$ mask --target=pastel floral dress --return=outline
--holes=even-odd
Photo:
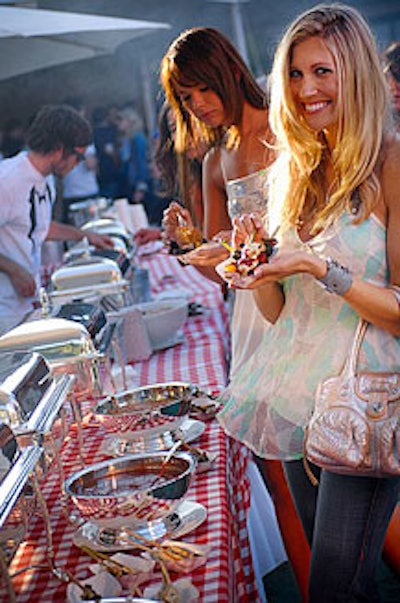
[[[314,395],[319,381],[340,372],[357,326],[358,316],[341,296],[328,293],[318,281],[308,274],[298,274],[283,280],[285,304],[278,321],[267,329],[257,349],[240,368],[221,397],[224,406],[217,418],[227,433],[245,444],[260,457],[286,460],[302,458],[304,430],[313,409]],[[336,223],[306,243],[302,243],[295,229],[286,232],[279,242],[280,247],[301,248],[324,257],[331,257],[349,268],[353,274],[378,285],[385,286],[389,280],[386,256],[386,229],[374,214],[358,225],[352,223],[352,216],[346,213],[339,218]],[[400,370],[400,339],[376,327],[369,326],[360,357],[359,367],[375,370]]]

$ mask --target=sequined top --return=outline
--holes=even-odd
[[[303,451],[304,429],[312,412],[315,391],[321,380],[339,373],[343,365],[353,337],[359,317],[342,297],[328,293],[320,283],[309,274],[297,274],[283,280],[285,303],[278,321],[268,329],[254,354],[243,364],[222,396],[224,407],[217,417],[226,432],[247,445],[260,457],[287,460],[301,458]],[[343,214],[334,224],[306,243],[301,242],[295,229],[286,232],[279,242],[281,247],[303,249],[324,257],[332,257],[350,269],[352,273],[377,285],[385,286],[389,280],[386,253],[386,229],[374,214],[356,226],[349,214]],[[374,326],[369,326],[359,360],[360,368],[375,370],[400,370],[400,339]]]
[[[231,219],[245,213],[258,212],[261,216],[266,216],[268,193],[268,169],[266,168],[238,179],[230,180],[226,182],[226,188],[228,199],[228,212]]]
[[[231,325],[231,359],[230,378],[234,376],[239,368],[253,352],[257,348],[268,325],[264,318],[259,311],[253,299],[252,291],[236,290]],[[248,213],[257,212],[266,219],[268,192],[268,169],[266,168],[241,178],[226,181],[227,202],[228,212],[231,220],[235,217]]]

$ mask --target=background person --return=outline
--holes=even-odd
[[[52,212],[55,194],[52,175],[62,178],[84,157],[84,153],[91,137],[90,124],[73,109],[67,106],[48,106],[41,109],[29,128],[26,140],[28,149],[9,159],[4,159],[0,165],[0,289],[2,294],[0,298],[0,334],[19,324],[32,309],[40,286],[40,276],[42,244],[46,240],[80,240],[86,235],[91,244],[101,248],[112,247],[112,241],[109,237],[82,231],[72,226],[52,221]]]
[[[85,151],[84,156],[62,179],[61,183],[62,191],[62,217],[61,221],[65,223],[74,223],[69,213],[69,209],[70,205],[76,202],[95,198],[99,196],[99,186],[97,178],[97,159],[95,146],[91,143],[87,147]],[[82,117],[86,117],[86,112],[84,104],[79,98],[72,97],[65,99],[64,104],[74,107]]]
[[[383,54],[384,72],[388,81],[391,98],[394,120],[398,131],[400,132],[400,41],[394,41],[385,50]]]
[[[133,194],[137,189],[139,184],[146,185],[147,190],[151,190],[151,179],[148,159],[148,145],[147,138],[144,132],[144,126],[142,118],[139,114],[133,107],[128,106],[118,111],[118,118],[117,122],[119,134],[120,177],[119,197],[127,198],[129,202],[133,202]]]
[[[276,210],[276,222],[280,224],[278,252],[246,279],[232,278],[233,286],[253,288],[261,312],[272,325],[256,353],[242,366],[226,392],[224,408],[218,418],[227,433],[245,442],[260,456],[284,460],[287,475],[312,551],[310,581],[310,603],[379,602],[375,578],[389,521],[399,497],[400,479],[338,474],[313,468],[319,478],[319,488],[313,487],[303,466],[304,430],[312,412],[316,388],[322,380],[340,373],[360,317],[370,322],[358,367],[362,370],[400,371],[400,304],[390,285],[400,285],[400,202],[398,182],[400,142],[388,125],[389,106],[387,88],[373,36],[359,12],[348,5],[319,5],[303,13],[289,26],[276,51],[271,79],[271,123],[281,154],[276,161],[270,202]],[[250,237],[266,236],[262,222],[254,215],[236,219],[234,245]]]

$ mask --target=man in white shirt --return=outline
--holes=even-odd
[[[70,225],[59,223],[52,220],[52,210],[55,197],[55,193],[51,174],[62,178],[81,160],[91,139],[91,125],[72,108],[62,105],[42,107],[27,132],[27,144],[28,150],[0,163],[0,335],[19,324],[32,309],[40,284],[41,252],[44,240],[80,240],[87,235],[90,243],[100,248],[113,247],[110,237],[82,231]]]

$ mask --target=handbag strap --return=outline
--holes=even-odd
[[[350,351],[347,357],[343,368],[342,373],[350,377],[356,375],[356,370],[358,357],[363,339],[365,335],[366,330],[368,326],[368,322],[360,318],[355,333]]]

